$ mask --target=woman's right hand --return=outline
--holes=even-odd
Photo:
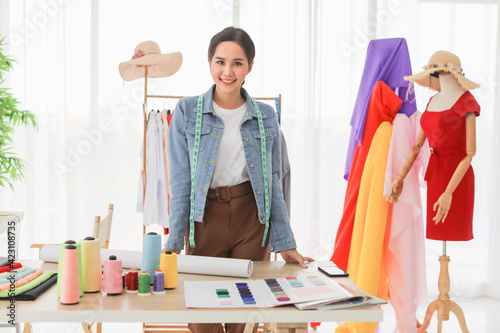
[[[391,190],[386,200],[386,201],[391,203],[392,204],[397,203],[402,192],[404,183],[404,179],[401,177],[399,175],[397,179],[396,179],[392,185]]]
[[[179,255],[181,252],[181,250],[171,249],[167,248],[163,248],[162,251],[162,253],[165,253],[167,251],[171,251],[169,252],[175,253]]]

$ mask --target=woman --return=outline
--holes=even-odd
[[[279,127],[273,109],[268,105],[254,102],[242,86],[248,73],[252,70],[255,48],[250,36],[241,29],[229,27],[216,34],[211,40],[208,51],[208,60],[211,74],[215,84],[203,95],[181,99],[176,107],[169,132],[169,157],[171,186],[170,217],[170,235],[165,248],[179,254],[186,237],[186,254],[258,260],[269,260],[269,252],[280,252],[285,262],[296,262],[306,269],[305,261],[313,261],[312,257],[304,257],[297,251],[280,185]],[[190,329],[195,332],[222,331],[222,325],[190,324]],[[242,331],[242,324],[225,325],[228,331]]]

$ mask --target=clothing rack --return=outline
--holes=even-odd
[[[165,95],[149,95],[147,92],[148,65],[144,65],[144,75],[145,83],[143,109],[144,124],[143,143],[143,169],[142,173],[143,187],[143,206],[145,198],[147,182],[146,181],[147,177],[146,172],[146,161],[147,131],[148,125],[147,104],[148,98],[169,99],[175,99],[179,100],[187,96]],[[275,101],[275,108],[278,114],[278,122],[281,123],[281,94],[279,94],[278,97],[255,97],[252,99],[262,101]],[[146,234],[146,227],[147,226],[143,225],[143,234]]]

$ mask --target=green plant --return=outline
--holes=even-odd
[[[12,151],[13,147],[13,143],[14,127],[25,126],[32,126],[37,130],[37,123],[34,115],[28,111],[18,109],[19,102],[10,92],[10,88],[1,87],[5,80],[3,76],[7,72],[13,69],[12,63],[14,61],[4,54],[3,48],[5,37],[0,38],[0,186],[4,186],[9,185],[13,191],[13,182],[22,180],[24,176],[26,166],[24,161],[16,156]]]

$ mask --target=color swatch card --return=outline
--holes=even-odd
[[[344,300],[353,296],[334,281],[326,278],[315,276],[296,276],[298,277],[273,278],[258,280],[235,280],[213,281],[185,281],[184,284],[186,307],[191,308],[224,308],[271,307],[288,304],[293,304],[330,299]]]

